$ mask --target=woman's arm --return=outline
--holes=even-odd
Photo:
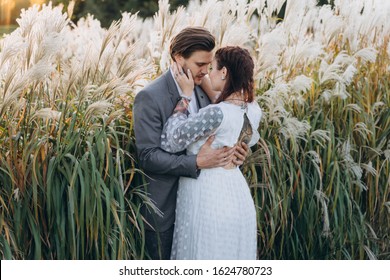
[[[162,135],[161,136],[161,148],[166,151],[171,152],[176,152],[184,150],[192,143],[203,137],[206,137],[212,135],[222,122],[223,118],[222,110],[216,106],[209,106],[200,110],[198,113],[189,115],[187,111],[189,101],[183,97],[178,103],[174,111],[174,114],[169,118],[164,126]]]

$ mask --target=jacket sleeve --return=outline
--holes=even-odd
[[[152,173],[197,178],[196,155],[175,154],[167,152],[161,149],[160,142],[163,126],[164,126],[162,114],[156,100],[152,98],[151,93],[144,90],[138,93],[135,99],[133,111],[134,123],[135,140],[138,157],[141,168]]]

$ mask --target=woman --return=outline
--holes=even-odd
[[[253,201],[246,181],[239,168],[231,162],[224,167],[203,169],[197,179],[180,177],[176,213],[175,229],[171,255],[171,259],[256,259],[256,214]],[[227,146],[232,147],[241,141],[246,141],[251,147],[259,140],[258,128],[261,116],[261,110],[254,100],[254,84],[253,77],[254,63],[248,51],[239,47],[226,47],[218,50],[212,63],[212,68],[209,74],[212,90],[220,93],[215,103],[204,108],[195,114],[188,115],[189,98],[193,90],[192,74],[185,75],[175,67],[174,73],[185,96],[178,103],[173,114],[165,124],[161,140],[161,146],[165,151],[176,152],[187,149],[187,153],[195,154],[210,135],[215,135],[214,148]]]

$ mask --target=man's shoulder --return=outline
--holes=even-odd
[[[164,94],[164,90],[167,89],[167,73],[165,73],[163,74],[154,80],[152,81],[140,91],[137,95],[156,95]]]

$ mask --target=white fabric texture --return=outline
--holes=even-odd
[[[234,169],[215,168],[202,170],[198,178],[194,179],[185,177],[180,177],[177,201],[175,226],[171,259],[256,259],[256,213],[253,200],[246,181],[238,167]],[[252,127],[253,133],[249,146],[256,144],[259,138],[258,129],[262,111],[256,102],[250,103],[247,108],[243,109],[239,106],[225,102],[210,105],[202,109],[196,114],[187,115],[182,113],[178,113],[170,117],[165,126],[161,141],[162,148],[172,152],[187,149],[187,154],[197,154],[201,146],[211,134],[215,134],[214,147],[232,146],[236,144],[244,122],[244,113],[246,112]]]

